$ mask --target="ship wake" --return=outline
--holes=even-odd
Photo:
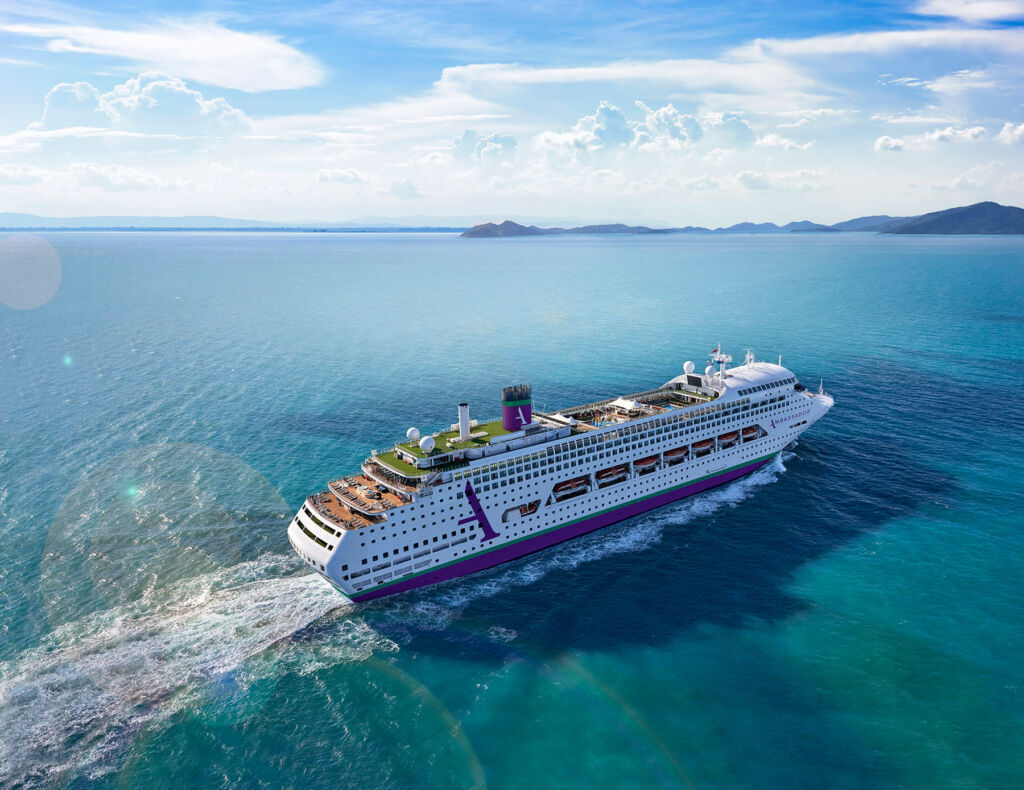
[[[244,698],[247,687],[266,678],[273,669],[266,664],[287,659],[287,652],[267,649],[348,602],[315,575],[281,576],[294,566],[277,555],[182,581],[165,591],[158,603],[146,598],[60,625],[38,645],[0,664],[0,786],[59,783],[77,775],[96,776],[118,764],[142,727],[190,706],[210,703],[211,695]],[[362,637],[347,639],[348,657],[357,660],[373,652],[381,638],[364,624]]]

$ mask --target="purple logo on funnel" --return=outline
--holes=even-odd
[[[493,530],[483,509],[476,495],[471,483],[467,481],[465,488],[465,492],[468,500],[473,511],[473,515],[460,520],[458,523],[460,525],[476,521],[480,524],[483,534],[481,538],[481,542],[488,541],[498,537],[498,533]]]

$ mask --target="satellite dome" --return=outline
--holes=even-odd
[[[411,442],[415,442],[419,440],[420,436],[420,432],[418,428],[414,427],[410,427],[406,433],[407,439]]]
[[[684,363],[684,372],[687,374],[692,374],[694,370],[694,364],[691,360]]]
[[[714,366],[712,365],[708,365],[705,369],[705,375],[711,377],[714,373]]]
[[[429,453],[433,451],[435,447],[435,439],[431,436],[426,436],[419,440],[419,447],[422,452]]]

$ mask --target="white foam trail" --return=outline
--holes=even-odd
[[[140,600],[118,609],[105,611],[59,627],[39,645],[0,665],[0,786],[30,782],[51,783],[68,771],[98,772],[103,761],[144,722],[180,709],[203,690],[203,683],[240,667],[248,658],[348,602],[316,575],[274,577],[289,568],[281,557],[268,557],[181,582],[161,594],[161,601]],[[378,636],[367,627],[362,635],[356,630],[337,647],[332,662],[369,655]]]
[[[409,604],[402,602],[394,604],[398,618],[412,620],[419,629],[442,630],[472,601],[504,593],[513,588],[532,584],[552,572],[568,570],[616,554],[637,552],[659,543],[665,527],[679,527],[699,518],[708,516],[724,507],[734,507],[751,496],[758,489],[776,480],[785,470],[784,462],[796,456],[787,451],[753,473],[730,483],[640,516],[636,522],[625,525],[611,526],[544,551],[508,567],[499,568],[479,576],[472,576],[438,588],[428,599]]]

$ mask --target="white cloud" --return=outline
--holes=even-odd
[[[192,20],[166,20],[158,25],[121,30],[70,24],[0,24],[0,30],[22,36],[47,39],[46,48],[52,52],[97,54],[122,58],[139,69],[150,69],[205,84],[249,92],[310,87],[321,83],[326,73],[315,59],[284,43],[276,35],[230,30],[215,20],[199,18]]]
[[[790,122],[777,124],[779,128],[797,128],[808,124],[813,121],[828,118],[840,119],[856,115],[861,111],[855,109],[835,108],[808,108],[782,111],[773,114],[786,118],[795,118],[796,120]]]
[[[975,166],[964,173],[947,182],[932,183],[932,189],[947,191],[982,190],[990,187],[995,181],[1002,163],[998,162],[990,162],[986,164]]]
[[[906,150],[907,146],[906,142],[901,139],[888,136],[880,136],[874,143],[874,150],[879,151],[901,151]]]
[[[514,136],[497,133],[481,135],[475,131],[466,129],[454,142],[454,152],[456,157],[464,161],[473,160],[486,164],[502,164],[511,163],[516,159],[517,151],[517,141]]]
[[[914,7],[914,12],[921,15],[949,17],[972,23],[998,21],[1024,18],[1024,0],[925,0]]]
[[[965,69],[938,78],[925,83],[925,87],[933,92],[949,96],[961,94],[971,90],[987,90],[999,87],[1000,83],[984,70],[973,70]]]
[[[927,124],[931,125],[944,123],[948,124],[959,123],[958,119],[940,115],[929,115],[921,113],[914,114],[914,113],[905,114],[893,113],[876,113],[871,116],[871,120],[883,121],[887,123],[899,125]]]
[[[46,171],[37,167],[12,164],[4,164],[0,166],[0,186],[4,186],[15,185],[19,186],[30,185],[41,183],[46,180],[47,175]]]
[[[193,183],[179,178],[168,179],[145,169],[116,164],[101,164],[94,162],[77,162],[60,169],[49,169],[29,166],[9,165],[0,165],[0,186],[48,184],[58,190],[95,188],[107,192],[116,192],[136,190],[159,191],[192,190],[196,188]]]
[[[101,105],[100,93],[91,83],[81,81],[73,83],[59,83],[50,90],[44,100],[44,112],[38,128],[53,129],[67,127],[104,127],[109,126],[111,118]]]
[[[440,83],[463,86],[488,83],[519,86],[588,83],[622,83],[631,82],[660,83],[698,91],[727,90],[738,94],[777,93],[782,85],[793,91],[813,85],[813,80],[783,61],[756,55],[752,57],[732,57],[720,60],[708,59],[687,59],[652,61],[623,61],[593,66],[571,67],[535,67],[500,63],[463,65],[444,69]]]
[[[944,128],[902,138],[896,138],[885,136],[878,138],[874,144],[874,150],[879,151],[923,150],[934,148],[941,144],[954,144],[975,143],[987,139],[988,135],[987,130],[981,126],[959,128],[950,126]]]
[[[801,144],[789,139],[774,133],[769,133],[756,140],[756,145],[764,147],[774,147],[789,150],[804,150],[812,146],[812,141]]]
[[[392,182],[390,186],[389,193],[393,196],[402,199],[413,199],[419,197],[420,193],[418,189],[411,181],[403,179]]]
[[[833,34],[803,38],[781,39],[758,39],[733,51],[736,55],[749,57],[773,55],[787,57],[807,57],[864,54],[878,55],[925,50],[952,50],[973,49],[988,53],[997,52],[1016,54],[1024,53],[1024,30],[1017,28],[984,29],[970,28],[927,28],[915,30],[878,31],[847,34]]]
[[[714,138],[718,145],[726,145],[734,147],[744,147],[755,142],[755,133],[750,125],[739,112],[715,112],[708,113],[701,117],[701,124],[707,135]]]
[[[769,171],[765,172],[748,170],[739,172],[736,177],[737,183],[749,190],[806,191],[820,188],[821,172],[813,169],[801,169],[794,171]]]
[[[29,126],[31,130],[52,130],[74,127],[101,129],[107,127],[125,131],[160,134],[170,132],[177,136],[234,133],[248,130],[250,120],[245,113],[231,105],[223,98],[206,99],[200,92],[190,88],[180,78],[147,72],[114,87],[111,91],[104,93],[88,82],[60,83],[50,90],[44,100],[44,111],[40,123]]]
[[[700,191],[713,190],[717,189],[721,187],[721,181],[710,176],[705,175],[683,181],[681,185],[683,189]]]
[[[139,190],[170,190],[194,188],[194,185],[178,180],[167,180],[147,170],[129,167],[119,164],[100,165],[95,163],[84,162],[69,165],[68,172],[72,179],[82,186],[91,186],[110,191]]]
[[[1007,122],[996,136],[996,141],[1007,145],[1024,143],[1024,123],[1017,125]]]
[[[919,136],[913,139],[925,145],[930,145],[938,143],[964,143],[979,142],[987,137],[987,130],[981,126],[977,126],[966,128],[957,128],[950,126],[943,129],[937,129]]]
[[[644,119],[636,128],[636,141],[638,145],[663,140],[684,144],[698,142],[704,135],[704,130],[697,118],[692,115],[680,113],[670,102],[655,111],[638,99],[636,106],[644,112]]]
[[[362,183],[367,181],[366,175],[354,169],[321,169],[317,171],[316,180],[322,183],[332,183],[353,184]]]

